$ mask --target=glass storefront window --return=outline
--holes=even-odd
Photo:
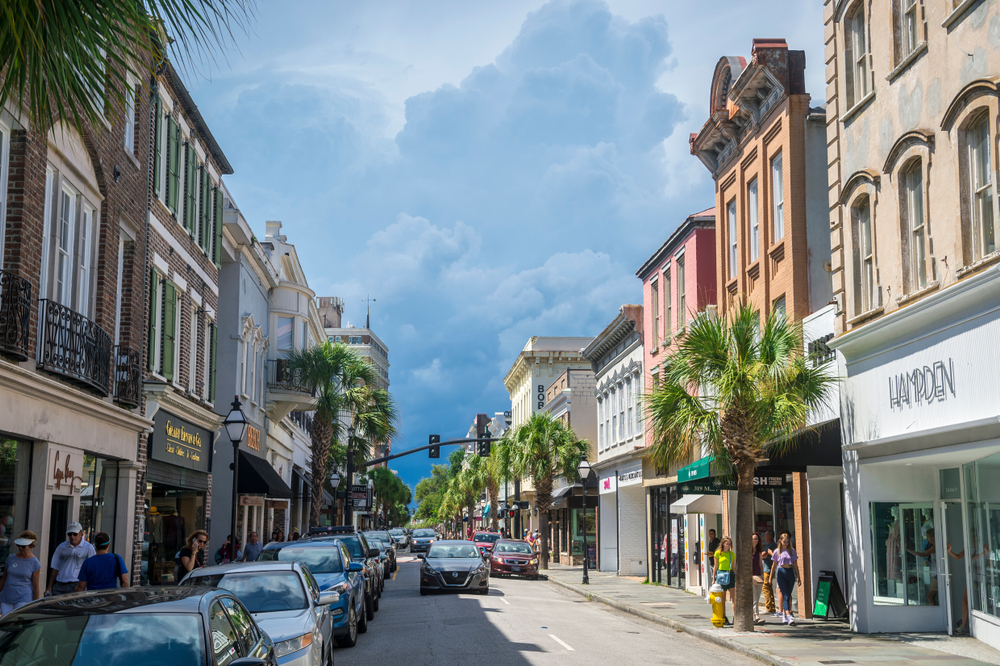
[[[874,604],[879,605],[907,605],[922,606],[938,604],[937,555],[934,544],[933,503],[905,503],[874,502],[870,504],[871,514],[871,551],[873,555],[874,587]]]
[[[963,559],[970,554],[971,584],[968,591],[968,600],[971,608],[1000,617],[1000,563],[997,558],[1000,554],[1000,483],[996,483],[1000,475],[1000,453],[963,466],[965,481],[965,499],[968,533],[967,549],[961,553]],[[960,550],[953,544],[953,549],[956,553]]]
[[[0,438],[0,572],[2,565],[13,551],[13,539],[22,531],[27,528],[26,519],[28,504],[28,490],[30,478],[31,443],[7,438]]]
[[[588,548],[590,552],[591,566],[596,567],[596,508],[586,508],[586,521],[583,520],[584,509],[571,509],[571,516],[572,551],[573,555],[583,555],[583,532],[584,526],[586,523]]]
[[[174,562],[178,551],[186,545],[187,536],[198,529],[203,529],[205,524],[205,492],[178,488],[147,481],[144,523],[141,527],[144,535],[142,566],[140,574],[141,585],[174,584]],[[213,554],[206,554],[206,564],[214,564]]]
[[[93,541],[93,535],[99,532],[105,532],[111,536],[111,543],[116,544],[115,535],[118,482],[118,461],[85,454],[82,475],[80,499],[80,522],[84,529],[85,538],[89,541]]]

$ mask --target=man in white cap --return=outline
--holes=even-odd
[[[67,594],[75,591],[79,580],[79,573],[82,566],[85,561],[96,554],[95,547],[84,538],[82,525],[78,522],[71,522],[67,529],[67,539],[56,548],[52,556],[45,596]]]

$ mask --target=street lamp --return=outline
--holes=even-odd
[[[582,496],[583,500],[583,555],[584,559],[582,584],[589,584],[588,568],[589,562],[589,553],[587,537],[587,481],[591,474],[592,470],[590,463],[583,457],[578,464],[578,473],[581,479],[583,492]]]
[[[337,490],[341,477],[335,470],[330,477],[330,481],[333,492],[334,497],[332,511],[336,514],[336,500]],[[336,520],[335,514],[332,519]]]
[[[344,525],[353,526],[353,499],[352,494],[354,470],[352,450],[352,445],[355,434],[355,429],[353,425],[348,426],[347,453],[347,466],[344,511]]]
[[[232,409],[223,423],[233,446],[233,460],[232,464],[233,474],[233,500],[231,526],[230,551],[230,561],[236,561],[236,547],[238,496],[238,460],[239,446],[243,439],[248,425],[247,419],[241,408],[241,403],[238,396],[234,396],[234,400],[231,405]]]

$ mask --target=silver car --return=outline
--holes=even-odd
[[[195,569],[184,578],[182,585],[215,587],[227,590],[241,601],[264,632],[271,638],[279,666],[333,666],[333,619],[330,605],[339,602],[338,592],[322,591],[312,574],[305,565],[296,561],[270,561],[266,562],[234,563]]]

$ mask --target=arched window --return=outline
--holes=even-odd
[[[904,292],[908,294],[918,291],[928,285],[928,261],[926,249],[927,233],[924,203],[923,170],[921,161],[918,157],[907,163],[901,171],[899,179],[901,220],[904,274]]]
[[[870,198],[866,195],[859,198],[851,209],[854,255],[855,316],[863,314],[879,306],[879,302],[875,278],[875,258],[873,244],[873,236]]]
[[[980,260],[996,251],[996,241],[997,233],[994,212],[994,186],[992,176],[991,147],[991,134],[988,114],[983,113],[971,122],[966,131],[968,181],[968,204],[970,216],[972,236],[973,260]]]

